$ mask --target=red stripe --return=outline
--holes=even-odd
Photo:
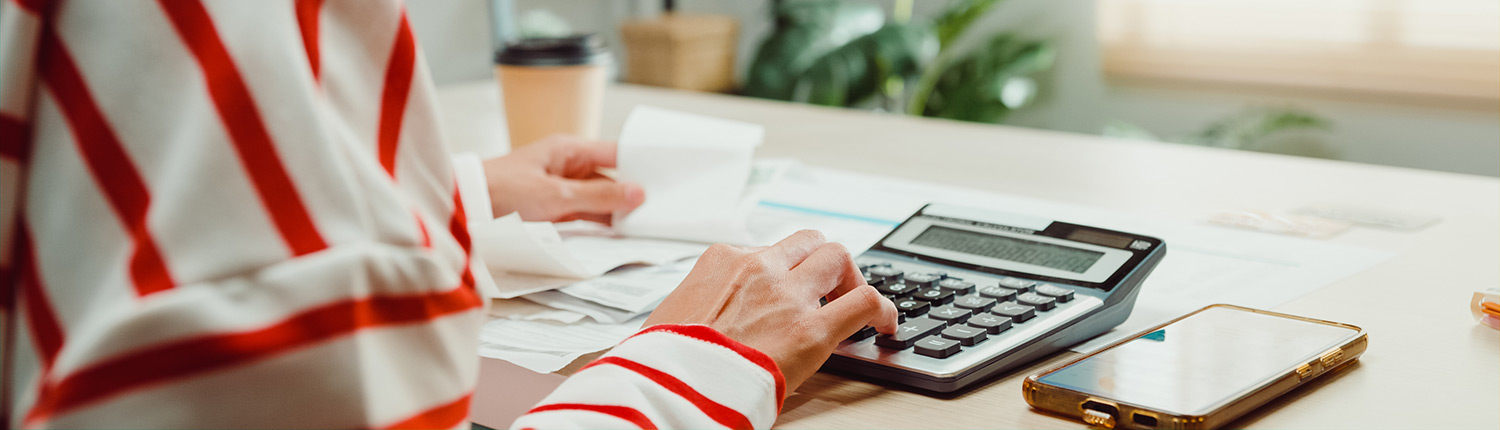
[[[53,4],[53,0],[14,0],[13,2],[24,10],[34,14],[44,14]]]
[[[40,33],[39,48],[41,55],[42,79],[57,101],[86,165],[134,242],[134,247],[129,264],[130,272],[137,294],[142,296],[169,289],[175,284],[147,226],[147,214],[150,204],[150,197],[145,182],[89,91],[72,57],[49,26]]]
[[[25,164],[29,159],[32,142],[30,136],[30,124],[18,118],[8,115],[0,114],[0,157],[9,158]]]
[[[449,315],[463,312],[482,306],[479,299],[470,289],[462,287],[439,293],[369,297],[336,302],[299,313],[264,328],[244,332],[207,335],[156,346],[115,357],[51,381],[43,386],[38,400],[25,418],[29,426],[51,417],[125,392],[217,370],[224,370],[352,334],[360,330],[404,324],[419,324]]]
[[[454,211],[450,220],[450,232],[456,241],[460,244],[466,255],[470,255],[471,251],[471,241],[467,227],[466,215],[457,184],[455,181],[453,197]]]
[[[671,333],[691,338],[725,347],[737,353],[744,358],[761,367],[773,376],[776,386],[777,411],[781,409],[785,394],[785,382],[784,377],[775,361],[765,354],[761,352],[738,342],[707,326],[701,325],[670,325],[664,324],[652,326],[635,334],[631,337],[639,336],[644,334],[659,332]]]
[[[708,398],[678,378],[659,370],[631,360],[616,356],[608,356],[599,359],[587,365],[584,369],[606,364],[618,366],[636,372],[689,401],[701,411],[712,419],[720,424],[733,429],[752,429],[753,425],[746,416],[735,410]]]
[[[34,245],[30,236],[29,228],[23,223],[19,223],[16,233],[20,255],[16,256],[19,271],[17,279],[26,316],[27,325],[30,330],[36,348],[41,357],[41,361],[44,375],[51,368],[64,343],[64,333],[45,290],[37,268]]]
[[[428,229],[420,215],[413,213],[419,230],[422,236],[422,246],[425,248],[432,248],[432,243],[430,233]]]
[[[297,0],[295,4],[296,15],[304,48],[307,54],[311,71],[314,81],[320,81],[319,29],[320,20],[319,15],[323,0]]]
[[[244,167],[248,172],[262,202],[268,210],[274,223],[293,254],[299,256],[324,249],[328,246],[314,225],[299,193],[285,169],[248,88],[219,35],[205,7],[199,1],[181,0],[159,0],[184,44],[190,49],[203,71],[208,90]]]
[[[468,417],[471,394],[467,394],[454,401],[421,413],[386,428],[391,429],[431,429],[454,428],[465,421]]]
[[[644,414],[634,408],[623,406],[561,403],[538,406],[532,409],[527,413],[568,410],[578,410],[595,412],[613,416],[630,422],[643,430],[654,430],[658,429]]]
[[[387,67],[383,92],[379,126],[377,138],[380,161],[390,176],[395,176],[397,150],[415,63],[415,44],[407,17],[403,10],[398,29]]]

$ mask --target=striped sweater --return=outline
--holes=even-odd
[[[0,393],[4,427],[253,427],[466,428],[476,377],[476,345],[484,300],[476,291],[467,220],[492,217],[477,158],[450,159],[442,145],[430,79],[401,4],[385,0],[139,1],[0,0],[0,289],[3,322]],[[769,427],[785,391],[778,369],[768,357],[703,326],[655,326],[644,330],[574,376],[514,425],[532,428]]]

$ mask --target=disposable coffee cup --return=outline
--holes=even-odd
[[[602,39],[593,33],[559,38],[530,38],[507,44],[495,57],[497,77],[500,83],[511,148],[517,148],[556,134],[570,134],[597,140],[605,84],[611,56]]]

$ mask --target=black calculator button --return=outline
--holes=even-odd
[[[877,346],[894,349],[905,349],[911,347],[917,340],[940,331],[947,326],[945,322],[926,318],[914,318],[899,325],[895,334],[891,335],[882,334],[877,336],[875,342]]]
[[[992,307],[997,303],[997,299],[976,295],[972,295],[959,298],[955,300],[954,305],[959,307],[973,310],[977,312],[981,312],[987,310]]]
[[[1035,312],[1033,307],[1011,303],[1001,303],[990,310],[994,314],[1010,318],[1016,323],[1021,323],[1027,321],[1035,316]]]
[[[930,307],[929,303],[924,301],[908,299],[901,299],[894,302],[896,307],[903,315],[915,317],[926,313]]]
[[[934,308],[928,313],[928,317],[931,318],[945,321],[950,325],[961,323],[971,314],[970,310],[949,305]]]
[[[893,282],[899,280],[902,276],[904,272],[889,266],[873,266],[868,269],[868,272],[871,278],[877,278],[889,282]]]
[[[875,277],[868,274],[864,274],[863,279],[865,283],[869,285],[878,287],[888,282],[885,279],[880,277]]]
[[[937,286],[941,288],[955,293],[959,295],[965,295],[973,293],[975,289],[975,284],[958,278],[949,278],[938,281]]]
[[[959,341],[963,346],[972,346],[985,340],[987,336],[987,331],[986,329],[964,325],[954,325],[945,329],[940,333],[943,337]]]
[[[910,298],[932,302],[939,305],[949,303],[953,301],[953,293],[939,288],[929,288],[918,290]]]
[[[948,339],[938,336],[931,336],[922,339],[915,344],[915,352],[918,354],[936,358],[945,358],[958,353],[961,349],[959,341]]]
[[[904,276],[904,282],[908,285],[914,286],[918,288],[925,288],[933,286],[937,281],[941,279],[940,275],[932,273],[912,273]]]
[[[1012,318],[993,314],[980,314],[974,316],[967,321],[967,325],[985,330],[990,334],[997,334],[1009,329],[1012,325]]]
[[[989,287],[980,288],[978,291],[981,296],[992,298],[998,301],[1008,301],[1013,300],[1018,293],[1018,290],[995,286],[987,286]]]
[[[1025,292],[1030,291],[1035,286],[1036,282],[1017,278],[1006,277],[999,280],[998,285],[1002,287]]]
[[[886,295],[896,296],[898,297],[905,296],[917,290],[916,288],[905,284],[893,282],[889,282],[881,285],[875,285],[877,290]]]
[[[854,341],[859,341],[870,337],[877,333],[876,329],[872,327],[867,326],[851,335],[847,340]]]
[[[1016,301],[1021,304],[1035,307],[1041,311],[1047,311],[1056,307],[1056,300],[1050,297],[1035,293],[1024,293],[1017,296]]]
[[[1044,284],[1036,286],[1036,293],[1052,297],[1062,304],[1070,301],[1074,298],[1074,293],[1072,290],[1048,284]]]

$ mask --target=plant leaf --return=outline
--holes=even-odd
[[[792,100],[795,83],[817,60],[851,41],[879,30],[882,26],[885,18],[879,7],[871,4],[827,0],[784,3],[773,12],[778,29],[760,45],[747,72],[742,92],[746,95],[771,99]]]
[[[937,52],[937,43],[929,28],[922,26],[892,23],[836,49],[819,59],[796,81],[792,100],[831,106],[849,106],[859,103],[880,92],[882,86],[889,77],[909,78],[919,73],[922,66],[930,62]]]

